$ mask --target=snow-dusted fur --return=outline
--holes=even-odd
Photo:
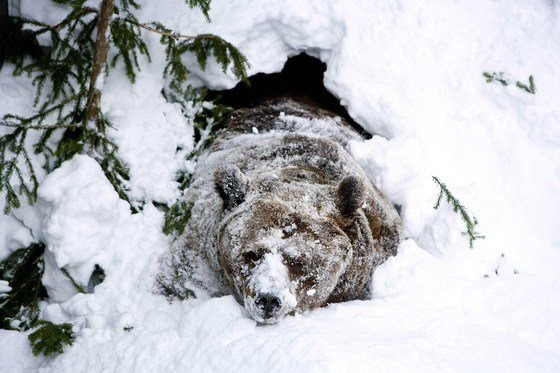
[[[316,107],[286,99],[278,99],[251,109],[241,109],[234,112],[210,149],[200,159],[190,187],[186,192],[193,213],[183,236],[177,239],[164,261],[157,287],[167,295],[180,297],[188,287],[203,288],[213,295],[233,294],[255,320],[265,323],[275,323],[288,313],[299,312],[322,306],[327,303],[367,298],[370,294],[372,270],[394,253],[402,236],[400,218],[393,207],[372,184],[346,150],[349,140],[363,140],[344,120]]]

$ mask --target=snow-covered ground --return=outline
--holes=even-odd
[[[366,142],[352,144],[353,155],[394,204],[400,204],[408,239],[401,244],[398,255],[387,261],[374,275],[374,300],[343,303],[288,318],[273,326],[259,327],[231,297],[198,299],[170,304],[162,297],[151,293],[159,259],[171,242],[161,231],[162,213],[148,203],[142,213],[133,215],[112,189],[98,165],[86,156],[76,157],[48,176],[41,186],[39,203],[0,218],[0,257],[37,239],[48,243],[45,283],[54,301],[44,306],[43,317],[56,322],[73,321],[77,337],[73,346],[53,359],[33,359],[21,333],[0,330],[0,372],[40,368],[46,371],[373,371],[560,371],[560,85],[560,2],[556,0],[434,1],[269,1],[213,0],[210,24],[180,1],[143,1],[140,19],[156,18],[186,33],[215,32],[239,47],[251,61],[251,73],[280,71],[288,57],[304,51],[326,62],[325,86],[339,98],[355,121],[376,135]],[[192,129],[177,107],[161,98],[162,52],[154,36],[150,41],[154,62],[145,66],[135,86],[115,72],[106,80],[102,106],[115,122],[122,156],[131,168],[133,193],[148,201],[169,202],[178,196],[173,172],[185,165],[176,147],[192,148]],[[469,249],[461,220],[445,203],[437,212],[433,207],[439,191],[431,176],[438,176],[479,220],[479,231],[487,237]],[[28,80],[11,78],[9,65],[0,72],[0,113],[29,110],[32,90]],[[85,282],[95,262],[104,268],[108,277],[90,294],[77,294],[55,267],[64,265],[80,281]],[[225,90],[237,83],[211,64],[206,72],[193,71],[191,82]],[[484,82],[483,71],[505,71],[513,82],[534,76],[537,92],[533,96],[516,87]]]

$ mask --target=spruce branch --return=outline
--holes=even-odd
[[[138,59],[140,55],[144,55],[151,62],[151,57],[146,44],[141,37],[140,29],[136,25],[136,17],[130,13],[126,18],[117,18],[112,21],[111,26],[111,39],[118,52],[113,58],[111,62],[111,67],[115,67],[117,62],[122,59],[125,66],[126,75],[133,84],[136,79],[136,71],[140,70]]]
[[[112,125],[100,110],[101,90],[100,75],[106,73],[120,61],[124,63],[127,76],[133,83],[140,68],[139,58],[144,55],[150,62],[150,54],[141,34],[142,29],[160,34],[160,43],[165,44],[166,64],[162,75],[171,77],[180,82],[185,81],[190,69],[183,63],[183,55],[192,52],[203,70],[206,66],[208,58],[212,55],[225,73],[230,66],[237,78],[246,79],[249,65],[246,58],[231,44],[215,35],[184,35],[177,33],[158,22],[140,23],[133,12],[141,7],[135,0],[117,0],[119,6],[115,6],[115,0],[103,0],[98,8],[88,6],[88,0],[56,0],[57,3],[70,6],[71,10],[65,18],[54,25],[31,19],[19,17],[9,17],[12,43],[4,38],[0,39],[0,52],[8,50],[8,60],[15,63],[14,75],[28,74],[35,88],[34,106],[38,112],[27,117],[14,114],[5,115],[0,122],[0,126],[10,127],[13,131],[0,137],[0,191],[5,191],[6,201],[4,213],[21,206],[19,196],[25,195],[31,204],[36,198],[37,180],[27,148],[31,145],[36,153],[45,154],[45,168],[49,170],[78,153],[87,153],[99,162],[107,177],[121,197],[130,202],[126,196],[128,191],[128,169],[118,157],[118,145],[105,133]],[[211,0],[186,0],[189,7],[199,7],[207,19]],[[51,43],[50,53],[43,53],[36,39],[39,35],[49,35]],[[32,143],[26,144],[30,130],[39,131],[39,139]],[[107,61],[108,50],[111,45],[115,46],[117,53],[108,66]],[[57,133],[62,135],[61,140],[53,140],[58,138]],[[24,58],[29,53],[33,58]]]
[[[19,208],[21,204],[18,194],[25,196],[30,204],[34,203],[37,197],[36,191],[38,186],[38,181],[34,171],[30,157],[25,147],[27,134],[27,129],[21,128],[17,128],[11,133],[0,137],[0,192],[5,191],[5,200],[4,213],[8,214],[11,208]]]
[[[490,83],[495,81],[499,82],[503,86],[508,86],[510,82],[505,76],[505,72],[489,72],[485,71],[482,75],[486,78],[486,82]],[[536,87],[534,81],[533,75],[530,75],[528,81],[529,81],[528,85],[519,81],[516,81],[516,86],[521,89],[528,93],[532,94],[536,94]]]
[[[499,82],[502,86],[508,86],[509,82],[505,76],[505,72],[494,72],[490,73],[485,71],[484,73],[483,71],[483,75],[486,79],[486,82],[489,83],[495,81]]]
[[[431,177],[438,186],[439,186],[440,190],[434,209],[438,209],[444,197],[447,202],[452,206],[454,212],[459,214],[459,215],[465,224],[467,230],[461,234],[468,236],[470,248],[473,248],[473,244],[475,240],[480,239],[484,239],[485,237],[475,230],[476,226],[478,222],[475,216],[470,216],[465,208],[453,194],[449,190],[445,184],[440,181],[437,177],[433,176]]]
[[[102,114],[97,118],[96,127],[103,130],[97,133],[94,131],[89,131],[89,140],[86,131],[86,140],[93,151],[91,153],[100,165],[104,173],[108,180],[113,186],[120,198],[126,201],[130,204],[133,211],[137,212],[138,208],[133,201],[129,199],[128,194],[130,190],[129,181],[129,169],[121,160],[118,154],[119,147],[106,133],[107,128],[113,128],[113,124]]]
[[[211,0],[185,0],[187,5],[192,9],[196,7],[200,8],[208,23],[209,22],[210,22],[209,12],[210,8]]]
[[[0,305],[0,328],[7,329],[25,330],[30,327],[38,320],[39,312],[39,301],[46,298],[46,291],[42,284],[41,279],[43,272],[43,254],[45,246],[41,243],[34,243],[27,247],[19,249],[13,252],[6,258],[0,262],[0,280],[8,282],[12,290],[4,296]]]
[[[528,79],[529,80],[529,84],[527,85],[519,81],[516,82],[516,86],[521,89],[528,93],[533,94],[537,93],[536,92],[536,87],[534,83],[534,79],[532,75],[530,75]]]
[[[51,26],[45,23],[29,19],[25,19],[27,23],[36,25],[37,26],[44,26],[33,33],[37,35],[43,33],[47,31],[57,31],[63,28],[72,23],[80,20],[84,16],[90,14],[98,14],[98,9],[91,7],[82,7],[85,1],[81,0],[72,5],[73,11],[59,23]]]
[[[163,232],[167,235],[171,235],[175,237],[180,236],[184,231],[189,220],[190,220],[191,214],[192,205],[190,205],[184,201],[178,201],[169,208],[165,214],[164,219]]]
[[[120,0],[120,4],[123,11],[126,12],[130,12],[132,8],[133,9],[136,10],[140,9],[140,5],[134,0]]]
[[[45,356],[49,356],[56,353],[62,353],[65,345],[72,346],[74,338],[72,331],[72,324],[69,323],[57,324],[44,320],[37,321],[37,329],[27,337],[32,345],[32,351],[35,356],[39,356],[41,354]]]
[[[99,10],[84,6],[85,0],[63,1],[72,6],[72,11],[64,20],[53,26],[40,22],[25,19],[18,22],[40,28],[33,34],[49,33],[51,38],[51,52],[49,58],[40,58],[29,60],[22,60],[16,65],[15,74],[26,74],[33,77],[33,83],[36,88],[35,105],[38,109],[37,113],[28,117],[12,114],[5,115],[0,125],[13,128],[13,132],[0,137],[0,170],[3,176],[0,182],[0,190],[6,190],[5,213],[21,206],[18,194],[27,196],[29,203],[35,202],[38,183],[25,145],[28,130],[36,130],[41,132],[39,140],[33,144],[34,152],[44,152],[47,157],[46,167],[50,169],[50,158],[54,158],[54,165],[57,166],[77,153],[88,153],[95,156],[106,173],[113,175],[116,169],[123,178],[127,178],[126,169],[116,157],[117,147],[104,133],[107,121],[99,112],[99,102],[101,94],[97,82],[100,74],[104,73],[109,42],[107,32],[113,12],[113,0],[104,0]],[[64,131],[61,141],[52,148],[48,141],[56,131]],[[123,189],[122,185],[114,186],[122,197]],[[88,127],[89,123],[102,126],[97,128]],[[111,182],[117,182],[117,177],[110,177]],[[128,0],[129,7],[136,3]],[[97,37],[94,42],[94,33],[97,29]],[[45,87],[49,87],[49,93],[44,92]],[[14,186],[19,180],[19,187]]]
[[[209,56],[213,55],[217,62],[225,73],[231,64],[235,76],[243,81],[247,81],[247,70],[250,66],[246,57],[234,46],[217,35],[211,34],[187,35],[174,32],[169,28],[158,22],[144,23],[140,23],[136,20],[127,18],[125,21],[138,27],[160,35],[160,43],[165,46],[166,60],[166,65],[164,69],[164,77],[171,76],[180,82],[185,81],[189,71],[182,61],[182,56],[188,52],[194,53],[201,68],[205,70]]]

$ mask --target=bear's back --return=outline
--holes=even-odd
[[[217,140],[212,146],[211,151],[222,148],[225,142],[243,134],[266,133],[280,134],[295,133],[314,135],[335,141],[345,148],[350,140],[361,140],[365,138],[345,120],[329,111],[298,101],[286,98],[278,98],[265,101],[261,105],[251,108],[243,108],[235,110],[228,118],[221,133],[217,136]]]

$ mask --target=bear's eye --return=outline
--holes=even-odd
[[[286,260],[286,267],[287,265],[289,271],[292,275],[292,276],[296,277],[304,275],[305,272],[304,263],[301,259],[288,257]]]
[[[261,255],[254,251],[248,251],[243,254],[243,256],[246,262],[248,263],[252,262],[256,262],[260,260],[261,259]]]

